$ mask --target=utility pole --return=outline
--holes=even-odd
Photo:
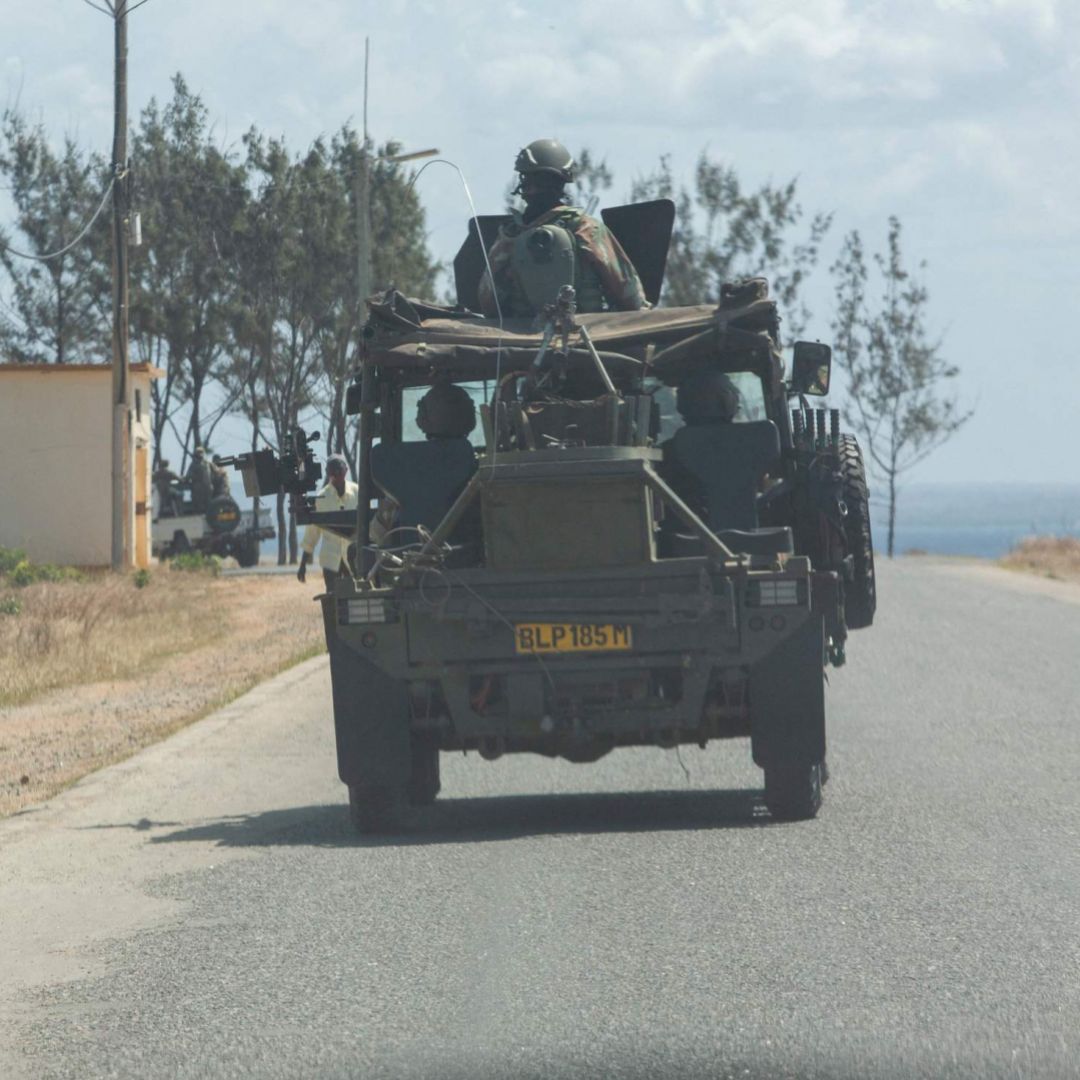
[[[127,157],[127,0],[116,0],[113,6],[115,49],[114,91],[114,133],[112,159],[113,191],[113,351],[111,477],[112,497],[112,569],[117,570],[127,569],[131,561],[133,530],[130,484],[131,436],[128,397],[128,239],[127,206],[128,180]]]

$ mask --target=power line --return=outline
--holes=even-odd
[[[5,244],[0,244],[0,248],[18,257],[43,262],[56,258],[66,253],[78,244],[89,231],[103,211],[116,181],[114,176],[110,181],[100,203],[92,216],[72,241],[57,251],[42,255],[24,252]]]

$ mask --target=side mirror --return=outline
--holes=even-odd
[[[359,414],[361,401],[361,386],[359,382],[349,384],[346,391],[345,409],[346,415],[351,416]]]
[[[824,396],[828,394],[831,374],[831,346],[822,343],[801,341],[795,343],[793,351],[792,373],[790,381],[790,392],[812,396]]]

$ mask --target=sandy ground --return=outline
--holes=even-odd
[[[85,774],[123,758],[217,708],[280,670],[323,649],[321,613],[313,598],[322,588],[321,575],[316,572],[301,586],[293,576],[250,576],[207,582],[231,625],[221,640],[185,653],[164,658],[137,678],[96,683],[52,691],[22,705],[0,709],[0,818],[46,799]]]

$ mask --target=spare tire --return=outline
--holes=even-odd
[[[218,534],[229,533],[236,529],[240,522],[240,509],[237,503],[228,495],[221,495],[212,499],[206,513],[206,520],[211,531]]]
[[[842,478],[842,497],[848,511],[843,520],[846,554],[852,557],[853,571],[851,580],[845,581],[844,590],[845,623],[850,630],[868,627],[872,624],[876,608],[876,589],[868,488],[862,454],[854,435],[843,434],[840,441],[840,462]]]

